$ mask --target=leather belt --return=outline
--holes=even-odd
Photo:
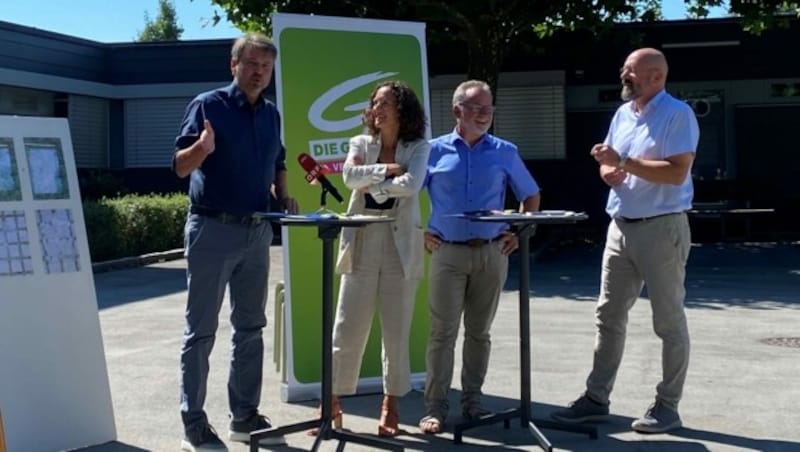
[[[448,244],[466,246],[474,248],[480,247],[491,243],[496,242],[503,237],[503,233],[491,239],[483,239],[477,238],[464,241],[453,241],[443,240],[443,242]]]
[[[237,215],[218,210],[196,205],[192,205],[190,208],[190,213],[199,215],[205,217],[215,219],[225,224],[238,224],[248,226],[255,226],[267,222],[267,219],[260,216],[250,215]]]
[[[673,212],[671,213],[661,214],[648,217],[635,218],[619,217],[617,218],[625,223],[637,223],[646,221],[658,218],[673,215],[677,215],[683,212]]]

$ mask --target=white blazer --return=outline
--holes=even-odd
[[[395,199],[394,207],[386,213],[395,218],[392,227],[394,240],[402,265],[405,279],[418,279],[422,277],[423,267],[423,229],[421,224],[418,194],[424,183],[430,150],[430,145],[427,140],[422,139],[407,143],[400,140],[396,148],[395,161],[406,169],[406,173],[386,180],[386,164],[376,163],[381,149],[380,138],[369,135],[359,135],[350,139],[348,153],[342,172],[345,185],[352,190],[347,211],[348,215],[364,213],[365,205],[364,193],[358,190],[367,187],[377,202],[381,203],[391,198]],[[352,273],[354,250],[360,244],[359,236],[364,233],[364,228],[343,228],[341,236],[336,269],[338,273]],[[363,164],[355,164],[355,159],[359,159]]]

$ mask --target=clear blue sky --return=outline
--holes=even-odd
[[[158,0],[0,0],[0,20],[101,42],[133,42],[145,24],[145,11],[153,20],[158,14]],[[217,26],[203,24],[213,16],[215,9],[224,17],[224,13],[209,0],[173,0],[176,10],[179,25],[184,29],[181,40],[202,39],[232,38],[239,35],[239,31],[229,23],[221,21]]]
[[[158,0],[0,0],[0,20],[102,42],[132,42],[144,26],[144,15],[146,11],[152,19],[158,15]],[[203,25],[211,17],[216,9],[222,17],[224,13],[209,0],[174,0],[179,25],[185,29],[181,39],[226,39],[238,36],[239,31],[229,23],[222,21],[217,26]],[[666,19],[681,19],[685,17],[684,0],[663,0],[663,11]],[[725,9],[717,8],[712,11],[711,17],[725,15]]]

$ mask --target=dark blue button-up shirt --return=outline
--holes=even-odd
[[[203,128],[203,120],[208,118],[215,133],[215,149],[191,175],[189,193],[191,204],[239,215],[269,211],[270,188],[278,171],[285,170],[285,151],[280,138],[280,117],[275,104],[263,98],[255,105],[251,105],[242,91],[233,83],[229,86],[200,94],[188,104],[175,145],[177,150],[186,148],[195,142]]]

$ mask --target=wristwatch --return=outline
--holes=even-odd
[[[624,153],[620,155],[620,159],[617,165],[617,168],[620,169],[624,168],[624,167],[627,162],[629,157],[627,153]]]

